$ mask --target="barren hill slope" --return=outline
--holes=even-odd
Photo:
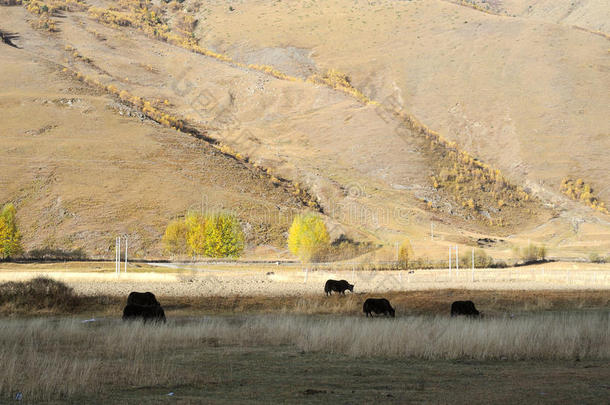
[[[306,2],[272,3],[249,0],[232,12],[220,5],[201,13],[200,33],[206,43],[216,44],[216,49],[248,59],[250,53],[255,55],[290,46],[308,51],[312,61],[321,69],[334,68],[349,74],[355,86],[374,99],[396,103],[476,156],[491,162],[517,182],[530,182],[534,187],[556,192],[562,177],[571,175],[590,180],[606,200],[610,200],[610,175],[606,153],[610,148],[610,102],[607,91],[610,86],[610,56],[606,39],[562,25],[491,15],[443,1],[383,1],[372,4],[364,1]],[[241,27],[241,36],[230,33],[234,27]]]
[[[180,131],[157,127],[159,143],[174,139],[174,146],[182,148],[194,141],[190,134],[203,137],[237,159],[230,161],[244,173],[225,169],[226,159],[205,162],[215,175],[206,178],[206,196],[217,196],[216,204],[235,209],[253,201],[256,211],[269,204],[274,215],[283,207],[303,208],[303,188],[316,198],[336,234],[346,233],[353,238],[375,240],[393,249],[394,241],[410,236],[418,252],[444,253],[447,245],[455,243],[473,245],[480,236],[503,237],[518,244],[530,239],[576,253],[594,244],[601,249],[610,248],[608,217],[567,198],[558,190],[562,177],[584,178],[601,198],[609,201],[608,146],[608,54],[604,37],[561,25],[492,15],[443,1],[383,2],[283,2],[245,1],[229,9],[224,2],[208,3],[192,2],[135,9],[126,2],[95,0],[88,4],[96,7],[65,12],[54,34],[30,27],[38,17],[20,7],[0,8],[0,29],[19,33],[21,50],[11,50],[21,58],[42,57],[56,64],[49,70],[60,80],[87,84],[86,88],[115,106],[109,129],[120,112],[129,111]],[[202,198],[199,192],[194,197],[187,184],[174,179],[180,168],[172,166],[167,195],[182,194],[175,205],[162,208],[166,218],[184,211]],[[156,191],[155,165],[137,169],[148,174],[123,194],[132,206],[151,187]],[[184,166],[195,164],[196,157],[178,149],[171,159],[181,158]],[[262,220],[259,227],[285,229],[286,219]],[[268,178],[243,186],[241,180],[263,169]],[[150,216],[140,223],[160,231],[161,223]],[[33,82],[33,87],[54,93],[52,85]],[[0,201],[17,200],[15,189],[0,197]],[[276,230],[256,242],[278,241]],[[138,132],[154,124],[130,121]],[[118,220],[122,223],[134,223],[133,211]],[[428,234],[433,219],[437,238],[431,241]],[[108,194],[109,201],[118,202],[116,192]],[[66,120],[78,122],[81,112]],[[23,131],[23,122],[17,123],[14,131]],[[23,149],[29,156],[41,153]],[[32,221],[44,213],[39,208]],[[508,242],[499,248],[511,250]]]
[[[284,235],[293,215],[304,207],[300,200],[282,187],[276,187],[265,177],[231,157],[225,156],[204,142],[187,135],[160,126],[102,93],[66,76],[54,64],[22,50],[3,47],[0,68],[0,104],[3,110],[0,135],[0,202],[13,201],[18,207],[20,225],[26,248],[57,248],[67,250],[81,248],[89,255],[111,258],[114,247],[114,236],[128,234],[132,256],[157,257],[161,255],[160,238],[167,222],[188,210],[232,210],[240,215],[250,243],[283,245]]]
[[[473,5],[481,10],[509,16],[525,18],[552,23],[562,24],[581,28],[602,34],[610,35],[610,8],[605,0],[587,0],[567,1],[545,0],[469,0],[457,1],[453,2],[467,6]]]

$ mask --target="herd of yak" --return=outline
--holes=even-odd
[[[128,297],[127,304],[123,311],[123,320],[141,320],[145,322],[166,322],[165,312],[153,293],[149,292],[131,292]],[[367,298],[363,305],[363,311],[368,318],[374,314],[395,317],[395,311],[388,300],[384,298]],[[480,314],[472,301],[454,301],[451,306],[451,316],[463,315],[477,318]],[[326,295],[329,296],[334,292],[344,295],[347,290],[353,293],[354,285],[345,280],[328,280],[325,284],[324,290]]]

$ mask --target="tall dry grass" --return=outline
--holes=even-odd
[[[192,321],[184,320],[156,326],[110,321],[83,323],[77,320],[3,320],[0,324],[0,362],[4,371],[0,374],[0,398],[7,399],[21,391],[28,400],[41,401],[92,394],[115,386],[149,387],[179,384],[197,384],[202,377],[183,363],[185,357],[190,358],[206,348],[227,345],[274,347],[281,345],[292,345],[306,352],[327,352],[359,357],[440,359],[457,359],[464,358],[486,360],[500,359],[521,360],[535,359],[552,360],[580,359],[610,360],[610,314],[607,310],[594,313],[569,314],[565,313],[532,315],[517,319],[503,318],[474,320],[416,316],[393,319],[368,319],[361,317],[322,317],[279,315],[239,317],[211,317]]]

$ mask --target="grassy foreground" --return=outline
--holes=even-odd
[[[360,313],[365,294],[326,297],[310,296],[159,297],[169,319],[166,325],[147,325],[119,321],[126,296],[80,296],[65,284],[44,277],[26,281],[0,284],[0,314],[8,317],[0,320],[0,404],[22,395],[22,403],[177,403],[312,402],[369,403],[375,401],[402,403],[480,403],[499,402],[602,403],[607,394],[610,375],[610,315],[607,291],[484,291],[450,290],[392,292],[385,294],[397,309],[397,319],[367,319]],[[447,312],[450,301],[460,299],[473,299],[486,316],[479,320],[449,318]]]
[[[195,320],[179,319],[160,326],[128,324],[112,320],[85,323],[72,319],[3,320],[0,324],[0,362],[3,366],[0,382],[0,402],[8,401],[20,391],[26,403],[56,402],[127,403],[161,402],[181,399],[182,403],[279,402],[299,402],[307,398],[317,402],[337,401],[362,403],[377,400],[396,402],[455,402],[515,401],[528,398],[536,402],[566,402],[599,403],[606,397],[610,375],[610,324],[608,311],[594,313],[533,315],[519,319],[485,319],[477,321],[444,317],[406,317],[394,320],[335,317],[280,315],[237,317],[211,317]]]

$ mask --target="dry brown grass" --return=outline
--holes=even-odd
[[[458,300],[473,300],[479,310],[489,316],[495,317],[527,312],[607,309],[610,305],[610,297],[605,290],[593,291],[503,291],[452,290],[428,290],[424,291],[392,292],[376,294],[349,294],[342,296],[335,295],[328,297],[322,295],[290,296],[272,296],[198,297],[161,297],[160,300],[170,315],[186,316],[195,314],[276,313],[362,315],[362,304],[366,298],[383,296],[389,300],[395,308],[398,316],[407,315],[447,315],[452,302]]]
[[[37,277],[28,281],[18,282],[8,282],[0,284],[0,314],[25,316],[55,314],[66,314],[78,312],[96,307],[104,307],[112,302],[112,298],[104,296],[86,297],[76,294],[73,289],[64,283],[45,277]]]
[[[458,359],[563,360],[567,359],[598,360],[610,359],[610,327],[608,311],[594,313],[570,314],[544,314],[515,319],[505,318],[476,320],[418,316],[399,319],[380,319],[294,316],[278,315],[202,319],[194,321],[171,322],[166,325],[152,327],[137,323],[120,323],[113,321],[85,323],[75,320],[3,320],[0,332],[0,363],[4,366],[0,378],[0,398],[7,398],[20,391],[28,401],[44,401],[98,393],[104,389],[121,386],[148,387],[205,383],[198,373],[182,368],[174,355],[202,348],[235,346],[264,347],[295,346],[304,352],[326,352],[358,357],[441,359]]]

